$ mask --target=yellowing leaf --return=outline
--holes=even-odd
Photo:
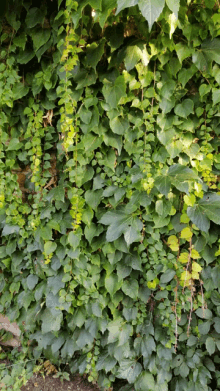
[[[187,217],[187,213],[186,215],[185,213],[181,215],[180,220],[181,223],[188,223],[190,220],[188,216]]]
[[[179,250],[179,246],[178,239],[175,235],[171,235],[168,239],[167,244],[168,242],[168,245],[171,249],[173,251],[177,251]]]
[[[196,279],[199,280],[199,276],[198,272],[193,271],[191,275],[192,277],[192,279]]]
[[[169,214],[170,215],[172,216],[176,214],[176,209],[174,207],[173,205]]]
[[[195,204],[196,200],[195,196],[193,194],[189,195],[190,196],[186,195],[184,197],[184,201],[187,206],[193,206]]]
[[[195,272],[201,272],[202,268],[197,262],[193,262],[192,265],[192,271]]]
[[[194,249],[192,249],[191,254],[191,258],[196,259],[197,259],[201,258],[198,252]]]
[[[202,184],[200,183],[195,182],[194,187],[196,191],[195,190],[195,195],[200,198],[203,198]]]
[[[185,271],[181,273],[181,278],[179,278],[183,281],[189,281],[191,278],[191,273],[187,272],[189,271]]]
[[[181,253],[179,257],[179,261],[182,263],[187,263],[189,259],[189,254],[186,252],[182,253]]]
[[[190,238],[191,240],[193,234],[192,233],[190,228],[188,227],[184,228],[181,232],[181,238],[183,239],[187,239],[185,240],[190,241]]]
[[[160,279],[156,278],[152,281],[148,281],[147,284],[148,288],[151,289],[155,289],[158,283],[159,283],[159,280]]]

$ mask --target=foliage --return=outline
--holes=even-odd
[[[219,184],[220,160],[218,151],[220,127],[219,113],[220,97],[220,22],[219,3],[211,0],[119,0],[49,1],[10,1],[1,24],[0,73],[0,223],[1,235],[0,258],[0,312],[6,314],[21,327],[24,337],[32,340],[33,356],[36,360],[43,356],[55,364],[69,363],[72,372],[88,373],[90,381],[96,381],[106,391],[117,378],[127,380],[129,384],[122,390],[130,390],[134,384],[135,390],[174,391],[215,390],[220,384],[219,354],[220,346],[220,271],[219,260],[220,188]]]

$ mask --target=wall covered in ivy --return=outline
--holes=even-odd
[[[153,391],[211,391],[220,388],[220,240],[220,157],[219,153],[220,113],[220,3],[212,0],[74,0],[10,1],[2,12],[0,29],[0,312],[19,324],[24,340],[31,340],[31,353],[35,360],[43,356],[55,364],[68,362],[71,372],[88,373],[90,381],[97,382],[102,389],[109,390],[115,380],[123,379],[129,383],[120,390]]]

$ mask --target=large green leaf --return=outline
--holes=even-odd
[[[40,28],[39,29],[33,30],[32,34],[32,38],[35,51],[36,51],[48,41],[50,37],[51,33],[52,32],[48,29],[44,29]]]
[[[38,276],[30,274],[27,278],[27,285],[30,290],[33,290],[36,285],[38,281]]]
[[[148,22],[149,26],[149,30],[151,30],[153,24],[160,15],[163,10],[165,4],[165,0],[139,0],[138,5],[142,14]]]
[[[22,98],[22,97],[26,96],[29,91],[29,87],[28,86],[23,84],[24,83],[18,83],[13,89],[14,98],[17,100]]]
[[[122,379],[126,379],[129,383],[134,383],[138,376],[141,372],[142,371],[142,367],[140,363],[139,363],[135,360],[129,359],[125,359],[120,362],[120,367],[117,373],[117,377]]]
[[[210,220],[216,223],[216,224],[220,224],[220,196],[214,193],[208,193],[204,195],[203,199],[199,200],[199,202],[192,207],[188,207],[187,212],[188,215],[192,221],[197,227],[203,231],[208,232],[210,225]]]
[[[138,288],[139,290],[138,282],[135,280],[125,280],[121,288],[124,293],[128,296],[135,300],[137,299],[138,295]]]
[[[170,9],[175,15],[176,19],[178,19],[178,13],[180,5],[180,0],[166,0],[166,3]]]
[[[127,71],[129,71],[134,68],[135,65],[141,60],[146,67],[148,64],[150,59],[150,55],[148,53],[146,49],[146,45],[145,45],[141,42],[134,42],[133,44],[128,46],[126,49],[125,54],[126,52],[125,58],[124,60]]]
[[[26,22],[28,28],[32,28],[34,27],[38,24],[42,24],[44,20],[45,16],[44,14],[39,8],[35,7],[34,8],[30,8],[28,11],[25,22]]]
[[[192,59],[197,68],[204,72],[205,72],[211,68],[209,66],[212,61],[218,62],[216,63],[220,64],[220,40],[219,38],[215,38],[212,40],[208,39],[203,42],[201,46],[201,49],[197,50],[193,56]]]
[[[118,289],[119,284],[118,283],[118,279],[117,275],[116,275],[112,273],[112,274],[108,276],[108,275],[106,276],[105,281],[105,285],[107,292],[109,292],[112,297],[114,294]]]
[[[102,39],[98,45],[96,42],[94,42],[89,45],[88,43],[87,47],[86,56],[87,62],[87,66],[92,66],[90,67],[96,68],[96,67],[102,56],[104,52],[105,40],[106,39]]]
[[[206,348],[210,356],[211,355],[215,352],[215,341],[212,337],[208,337],[206,340]]]
[[[57,244],[56,243],[51,241],[47,241],[44,246],[44,251],[46,256],[50,255],[52,253],[56,250],[57,246]]]
[[[160,176],[155,179],[155,185],[161,193],[167,196],[170,190],[171,186],[171,179],[166,175],[162,176]]]
[[[121,135],[125,134],[125,132],[129,127],[129,123],[127,119],[119,116],[118,116],[114,118],[110,121],[110,126],[114,134],[115,133]]]
[[[100,224],[109,225],[109,227],[107,230],[106,238],[108,242],[112,242],[120,237],[123,232],[126,236],[126,240],[129,245],[138,239],[143,226],[143,225],[139,219],[126,212],[126,210],[119,210],[117,211],[110,211],[104,214],[99,221]],[[132,229],[128,228],[132,227]]]
[[[203,231],[208,232],[208,231],[210,227],[210,221],[204,213],[204,210],[197,204],[192,207],[188,207],[187,210],[187,214],[191,220],[197,227]]]
[[[117,8],[116,15],[122,10],[126,8],[127,8],[137,5],[139,0],[117,0]]]
[[[117,106],[121,98],[126,96],[126,86],[125,81],[123,76],[119,76],[115,81],[114,83],[105,80],[103,88],[103,94],[105,98],[107,103],[109,104],[111,108],[117,108]]]
[[[142,371],[142,372],[138,378],[135,383],[135,387],[136,391],[145,391],[149,390],[151,391],[155,389],[155,383],[153,375],[149,372],[145,371]]]
[[[170,190],[171,186],[171,184],[177,188],[178,189],[184,192],[188,192],[188,181],[192,181],[197,180],[199,179],[196,173],[191,169],[189,167],[183,166],[179,164],[177,164],[170,166],[170,167],[165,175],[156,177],[155,181],[155,185],[161,193],[167,196]]]
[[[184,101],[176,106],[174,110],[176,115],[180,116],[181,117],[186,118],[192,113],[193,113],[194,104],[192,100],[190,99],[185,99]]]
[[[63,318],[62,312],[58,312],[56,315],[52,315],[51,311],[49,309],[45,309],[42,315],[41,314],[42,326],[42,332],[43,334],[51,331],[58,331],[60,330],[61,322]]]

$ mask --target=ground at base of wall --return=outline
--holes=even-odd
[[[47,376],[43,377],[39,374],[35,374],[29,380],[26,385],[21,388],[21,391],[99,391],[98,387],[87,382],[87,380],[78,375],[74,376],[70,381],[63,380],[63,382],[58,378],[54,378],[51,376]]]

